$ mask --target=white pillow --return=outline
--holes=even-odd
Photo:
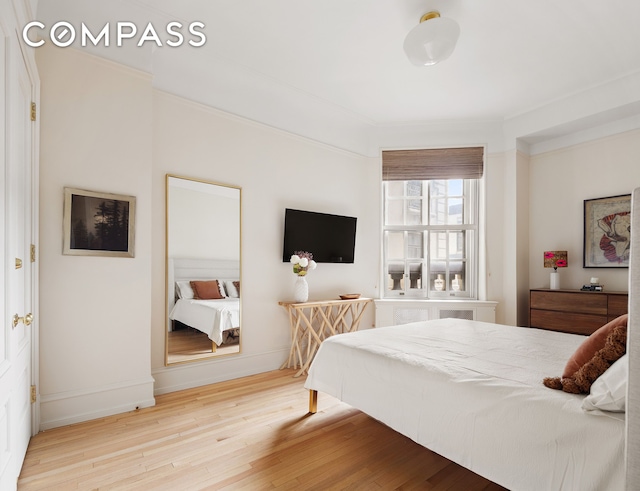
[[[179,298],[188,299],[194,299],[194,294],[192,287],[191,289],[190,281],[176,281],[176,290]]]
[[[233,283],[234,280],[225,280],[224,282],[224,286],[226,290],[228,297],[233,298],[237,298],[239,297],[239,293],[237,289]]]
[[[582,408],[588,411],[598,409],[603,411],[620,412],[625,412],[628,371],[628,359],[626,353],[611,366],[599,377],[594,382],[591,387],[590,393],[583,401]]]
[[[218,285],[219,291],[222,297],[225,298],[229,296],[226,289],[225,288],[225,282],[222,280],[218,279]]]

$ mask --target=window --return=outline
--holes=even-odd
[[[461,172],[441,161],[437,164],[438,171],[434,172],[433,165],[418,162],[419,169],[407,165],[405,160],[401,168],[388,163],[394,159],[385,158],[385,154],[394,152],[383,152],[383,176],[384,208],[383,231],[383,257],[384,297],[437,298],[477,298],[478,204],[478,173]],[[437,176],[437,178],[415,178],[401,179],[408,176],[413,177]],[[482,152],[480,158],[480,177],[482,172]]]

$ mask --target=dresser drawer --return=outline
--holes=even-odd
[[[608,316],[609,320],[615,319],[615,318],[628,312],[628,295],[617,295],[610,294],[608,297]]]
[[[531,303],[530,308],[535,309],[565,312],[578,312],[584,314],[593,314],[601,316],[606,322],[608,307],[607,295],[599,293],[545,291],[531,291],[530,300]]]
[[[530,327],[559,331],[578,334],[589,335],[602,326],[607,323],[607,315],[601,315],[585,314],[579,313],[531,309],[530,314]]]
[[[596,292],[577,290],[557,290],[538,289],[530,291],[530,300],[529,323],[530,327],[587,335],[589,335],[608,322],[627,312],[628,304],[628,294],[624,292]]]

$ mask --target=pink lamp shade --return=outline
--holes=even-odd
[[[544,254],[544,267],[549,268],[553,267],[555,271],[555,269],[569,266],[568,265],[568,261],[567,259],[568,255],[567,251],[545,251]]]

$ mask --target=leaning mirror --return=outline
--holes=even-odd
[[[166,337],[166,365],[196,361],[240,352],[241,324],[240,244],[241,216],[241,189],[238,187],[172,175],[166,175],[166,290],[167,294]]]

